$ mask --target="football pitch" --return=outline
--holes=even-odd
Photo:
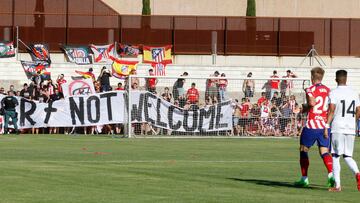
[[[280,202],[359,202],[360,194],[355,187],[355,178],[342,160],[342,180],[343,192],[334,194],[327,191],[326,185],[326,170],[318,154],[317,149],[313,148],[310,154],[309,178],[311,187],[305,189],[293,187],[293,182],[300,177],[300,172],[298,160],[298,139],[257,139],[245,138],[241,139],[219,138],[187,139],[189,138],[159,139],[123,139],[107,137],[84,136],[46,135],[22,135],[18,136],[0,136],[0,203],[37,203],[68,202],[101,203],[124,202]],[[356,139],[355,159],[360,164],[360,140]]]

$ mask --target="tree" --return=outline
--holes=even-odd
[[[247,7],[246,16],[256,16],[256,4],[255,0],[247,0]]]
[[[255,0],[247,0],[247,7],[246,16],[250,16],[246,18],[247,40],[247,51],[250,53],[256,53],[256,39],[257,25],[255,15],[256,17],[256,5]]]
[[[150,0],[143,0],[142,3],[143,1],[142,15],[151,15]]]

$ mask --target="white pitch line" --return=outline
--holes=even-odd
[[[0,138],[0,143],[11,141],[14,141],[18,139],[16,138]]]
[[[178,136],[170,137],[172,136],[168,136],[166,137],[139,137],[128,139],[130,138],[122,138],[102,137],[95,138],[87,137],[71,137],[67,138],[43,137],[38,137],[34,138],[34,140],[38,139],[42,140],[63,141],[80,141],[84,142],[88,141],[92,142],[111,141],[123,141],[127,140],[128,141],[140,139],[168,139],[174,141],[182,141],[186,140],[190,141],[196,139],[299,139],[296,137],[224,137],[218,136],[220,137],[212,136]],[[14,140],[16,139],[15,137]],[[2,140],[1,138],[0,141]]]
[[[56,161],[52,160],[48,161],[44,160],[35,161],[29,160],[0,160],[1,163],[173,163],[171,162],[178,163],[296,163],[299,161],[284,161],[264,160],[200,160],[196,161],[188,160],[129,160],[109,161],[90,161],[62,160]]]
[[[114,138],[93,138],[87,139],[86,137],[80,138],[71,138],[73,137],[65,138],[58,138],[42,137],[38,137],[33,140],[39,139],[41,140],[45,140],[62,141],[94,141],[98,142],[105,141],[116,141],[116,139]]]
[[[188,136],[167,136],[155,137],[147,136],[138,136],[135,138],[133,139],[295,139],[299,137],[270,137],[272,136],[266,137],[256,136],[252,137],[246,136],[194,136],[190,135]]]

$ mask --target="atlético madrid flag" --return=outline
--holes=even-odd
[[[136,70],[138,62],[139,61],[128,61],[116,59],[113,60],[112,69],[112,75],[117,78],[122,79],[129,75],[130,74],[132,70]]]
[[[166,61],[166,60],[161,62],[155,63],[151,63],[151,65],[154,71],[154,75],[157,76],[166,76],[166,67],[167,65],[172,63],[172,61]]]
[[[172,59],[171,51],[172,45],[166,45],[168,46],[161,47],[157,47],[143,46],[143,60],[145,63],[149,63],[167,61],[171,61]]]
[[[114,44],[104,45],[90,45],[90,47],[91,49],[94,54],[95,62],[104,62],[111,61],[110,56],[115,57],[117,57],[117,53],[115,48],[115,44],[113,43]]]

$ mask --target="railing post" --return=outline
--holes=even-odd
[[[131,85],[132,75],[129,75],[128,78],[128,86],[127,84],[128,88],[128,111],[127,109],[128,113],[128,138],[131,138],[132,136],[132,129],[131,116],[131,112],[132,100],[131,93],[132,93],[131,89],[132,89]]]
[[[16,26],[16,59],[18,62],[19,58],[19,26]]]

